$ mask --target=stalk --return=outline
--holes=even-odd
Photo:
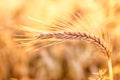
[[[112,65],[112,61],[110,56],[107,61],[108,65],[109,76],[110,80],[113,80],[113,76]]]

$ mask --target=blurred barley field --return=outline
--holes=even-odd
[[[0,80],[120,80],[120,0],[0,0]],[[91,35],[82,34],[85,36],[83,40],[78,40],[74,39],[70,40],[52,39],[44,39],[46,38],[45,34],[54,33],[56,36],[57,32],[62,32],[63,31],[78,31],[89,34]],[[102,52],[98,45],[91,44],[88,39],[88,43],[85,38],[93,39],[90,35],[98,36],[98,43],[101,44],[99,38],[101,38],[108,44],[107,50],[111,50],[110,58],[112,59],[112,67],[113,79],[109,79],[109,74],[106,54]],[[33,37],[40,36],[39,34],[43,34],[42,39]],[[101,37],[100,34],[103,36]]]

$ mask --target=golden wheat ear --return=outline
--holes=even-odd
[[[31,40],[33,42],[34,39],[36,43],[37,41],[41,42],[45,40],[43,39],[47,39],[48,41],[52,39],[53,41],[65,39],[77,39],[79,38],[81,40],[87,41],[92,43],[95,44],[100,47],[103,52],[109,57],[111,55],[112,47],[111,49],[109,39],[107,35],[107,34],[103,33],[106,31],[103,31],[92,26],[89,26],[80,15],[78,12],[77,15],[71,14],[72,18],[72,20],[74,16],[74,21],[73,19],[71,23],[71,20],[67,20],[71,18],[69,16],[65,16],[62,18],[63,17],[58,17],[52,20],[49,21],[53,21],[53,23],[52,24],[48,24],[48,22],[49,20],[42,20],[44,21],[36,19],[32,17],[27,17],[31,20],[36,22],[41,23],[49,27],[45,29],[47,30],[42,30],[44,29],[40,27],[40,29],[38,30],[31,28],[27,26],[19,25],[18,29],[23,30],[21,31],[27,32],[24,36],[28,35],[27,39],[19,39],[22,40],[29,40],[27,41]],[[95,25],[99,28],[100,25]],[[29,38],[30,36],[30,40]]]
[[[110,54],[112,49],[110,45],[109,37],[108,36],[105,32],[106,31],[100,30],[100,26],[99,28],[100,25],[95,25],[98,26],[97,28],[92,26],[89,26],[80,15],[78,12],[77,15],[71,14],[72,18],[74,17],[74,19],[71,23],[71,20],[67,20],[71,18],[68,16],[58,17],[53,20],[49,20],[54,22],[51,24],[46,23],[49,21],[47,19],[45,22],[41,20],[36,19],[32,17],[30,17],[28,18],[36,22],[41,23],[42,23],[48,26],[47,31],[49,32],[43,32],[39,34],[38,33],[36,37],[41,40],[46,39],[71,39],[75,38],[73,39],[78,39],[78,36],[80,40],[88,41],[93,43],[100,47],[103,52],[107,54],[106,55],[109,57],[111,54]]]

